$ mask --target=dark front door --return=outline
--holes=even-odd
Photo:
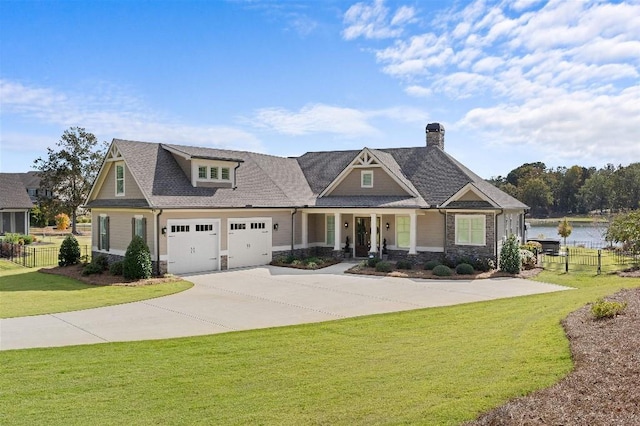
[[[366,217],[356,217],[355,254],[356,257],[367,257],[369,252],[370,246],[370,218]]]

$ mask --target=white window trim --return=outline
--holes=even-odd
[[[228,165],[210,164],[199,163],[195,165],[195,171],[196,181],[201,182],[217,182],[228,183],[233,181],[232,177],[233,171],[233,167],[227,166]],[[211,178],[211,168],[218,168],[218,179]],[[228,179],[223,179],[222,177],[223,173],[223,169],[228,169]],[[205,168],[205,178],[201,177],[199,172],[201,168]]]
[[[373,188],[374,184],[374,174],[372,170],[362,170],[361,173],[361,188]],[[366,175],[370,175],[371,179],[371,184],[369,185],[365,185],[364,182],[364,176]]]
[[[486,246],[486,216],[481,214],[475,215],[455,215],[455,224],[454,235],[455,245],[468,246]],[[478,218],[482,218],[483,230],[482,239],[482,243],[480,244],[470,242],[468,243],[460,243],[458,240],[458,223],[460,219],[472,220]],[[471,225],[469,228],[469,241],[472,240],[471,236],[472,230]]]
[[[395,238],[396,246],[401,249],[409,249],[411,238],[411,231],[409,228],[409,233],[408,244],[405,246],[400,246],[399,242],[398,231],[399,230],[398,219],[402,218],[406,218],[409,222],[409,227],[411,226],[410,224],[410,220],[411,220],[410,216],[398,215],[400,216],[396,216],[395,231]]]
[[[123,162],[120,162],[115,164],[115,196],[125,196],[126,183],[125,172],[125,166]],[[123,189],[121,193],[118,192],[118,168],[121,167],[122,169],[122,189]]]

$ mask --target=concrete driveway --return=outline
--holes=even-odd
[[[316,271],[307,271],[267,266],[183,277],[195,284],[193,288],[180,293],[150,300],[87,310],[0,320],[0,350],[183,337],[324,321],[373,314],[442,306],[566,290],[566,287],[519,279],[503,278],[468,281],[426,280],[352,275],[343,273],[351,264],[343,263]]]

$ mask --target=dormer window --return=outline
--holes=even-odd
[[[197,182],[210,183],[233,183],[232,167],[228,166],[228,162],[210,162],[214,164],[204,164],[202,163],[195,165],[196,174],[197,178],[195,179]]]

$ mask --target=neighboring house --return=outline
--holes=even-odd
[[[28,171],[30,172],[22,173],[18,174],[24,185],[31,200],[35,204],[37,204],[41,198],[52,198],[53,195],[51,190],[41,188],[41,179],[38,171]]]
[[[33,204],[22,181],[19,173],[0,173],[0,234],[12,233],[29,234],[29,212]]]
[[[122,258],[133,235],[143,236],[150,248],[154,263],[160,272],[189,273],[267,264],[275,257],[288,254],[343,255],[347,236],[350,256],[361,257],[379,253],[385,243],[390,259],[409,259],[417,263],[445,255],[496,258],[504,237],[510,234],[524,235],[524,215],[528,207],[474,174],[444,151],[444,126],[434,123],[427,126],[427,144],[419,147],[344,151],[310,152],[296,158],[286,158],[248,152],[155,143],[136,142],[114,139],[86,203],[92,212],[94,255],[101,253],[115,259]]]

